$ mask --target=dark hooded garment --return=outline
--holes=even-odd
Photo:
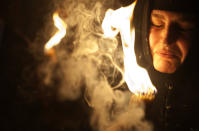
[[[197,51],[198,31],[198,25],[196,25],[195,35],[192,35],[194,39],[189,53],[184,63],[175,73],[171,74],[167,74],[161,73],[157,71],[153,68],[152,61],[151,53],[150,53],[148,37],[149,36],[150,18],[151,11],[154,9],[170,11],[179,12],[186,14],[196,15],[196,21],[198,24],[198,10],[197,5],[194,1],[176,0],[139,0],[135,8],[134,16],[134,20],[131,25],[135,28],[135,51],[137,59],[138,64],[143,67],[146,68],[154,85],[157,87],[158,92],[154,100],[146,102],[146,118],[153,123],[155,131],[199,131],[199,123],[198,125],[199,117],[199,109],[198,107],[199,103],[198,94],[199,88],[197,82],[197,72],[198,63],[197,65],[198,56]]]

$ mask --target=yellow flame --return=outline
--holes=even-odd
[[[46,44],[45,46],[45,50],[49,50],[50,49],[54,46],[60,43],[61,39],[65,36],[66,32],[66,24],[64,22],[59,16],[57,12],[56,11],[53,15],[54,24],[58,29],[58,30],[51,38]]]
[[[135,31],[133,27],[131,27],[131,23],[133,19],[133,14],[134,8],[136,4],[136,1],[130,5],[126,7],[122,7],[116,10],[109,9],[106,13],[103,21],[102,26],[104,32],[104,36],[114,38],[119,32],[120,34],[122,39],[122,43],[124,55],[124,78],[128,86],[129,90],[135,94],[143,99],[153,99],[157,91],[155,87],[153,85],[146,70],[138,65],[136,61],[136,58],[134,50],[134,46],[135,40],[134,41],[135,35]]]

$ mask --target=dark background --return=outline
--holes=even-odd
[[[46,0],[15,0],[17,1],[9,0],[4,0],[0,5],[0,47],[1,65],[0,69],[1,75],[1,106],[2,112],[1,119],[2,121],[0,130],[5,131],[59,131],[90,130],[89,121],[89,116],[90,110],[87,105],[81,97],[75,101],[58,101],[56,95],[57,88],[49,88],[44,85],[41,79],[38,69],[39,64],[46,58],[42,53],[42,50],[37,52],[40,53],[40,58],[35,58],[33,51],[36,46],[43,47],[43,45],[39,45],[35,40],[40,30],[44,27],[47,16],[54,12],[55,6],[52,1]]]

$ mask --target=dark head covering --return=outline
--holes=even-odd
[[[145,68],[149,68],[152,66],[153,66],[151,53],[150,52],[149,41],[148,39],[149,35],[150,21],[150,17],[152,10],[157,9],[157,10],[161,10],[172,11],[180,13],[196,15],[196,21],[198,21],[198,12],[199,8],[197,6],[196,1],[192,0],[189,1],[185,0],[137,0],[137,3],[135,7],[134,13],[134,17],[132,25],[135,29],[135,48],[136,58],[139,65]],[[195,42],[199,41],[195,39]]]
[[[153,121],[154,125],[154,130],[157,131],[169,130],[167,131],[176,130],[186,130],[195,129],[194,126],[198,128],[198,123],[194,122],[194,118],[198,118],[198,110],[197,106],[198,106],[198,77],[197,62],[198,58],[198,51],[197,44],[199,37],[197,37],[198,33],[198,25],[196,25],[196,32],[194,33],[192,45],[189,53],[186,59],[182,65],[177,69],[175,73],[171,74],[161,73],[155,70],[153,66],[150,50],[148,36],[149,38],[150,19],[151,11],[154,9],[159,10],[172,11],[185,14],[191,14],[196,15],[196,23],[198,23],[198,11],[197,5],[194,0],[184,1],[186,0],[138,0],[134,12],[134,16],[132,25],[135,29],[135,50],[137,62],[139,65],[147,69],[152,82],[154,84],[158,91],[154,100],[146,104],[146,118]],[[186,110],[185,106],[187,104],[190,110]],[[166,107],[170,107],[170,109],[166,109]],[[195,105],[190,107],[189,105]],[[192,113],[196,111],[197,113]]]
[[[151,0],[152,2],[152,8],[155,9],[163,10],[172,11],[183,13],[194,13],[194,14],[198,13],[198,4],[197,0],[188,0],[190,1],[186,0]]]

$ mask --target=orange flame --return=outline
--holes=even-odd
[[[51,50],[50,49],[54,46],[55,46],[60,43],[61,39],[65,36],[66,32],[66,24],[64,22],[59,16],[57,12],[56,11],[53,15],[54,24],[58,29],[58,30],[51,38],[46,44],[45,47],[45,51]]]
[[[157,91],[155,87],[153,85],[146,70],[138,65],[136,61],[136,58],[134,50],[134,46],[135,40],[134,41],[135,35],[135,31],[133,27],[131,27],[131,23],[133,19],[133,14],[134,8],[136,4],[136,1],[130,5],[126,7],[122,7],[116,10],[109,9],[106,13],[103,21],[102,26],[104,32],[104,36],[107,37],[114,38],[119,32],[120,34],[122,39],[122,43],[124,55],[124,78],[131,92],[143,99],[153,99]]]

